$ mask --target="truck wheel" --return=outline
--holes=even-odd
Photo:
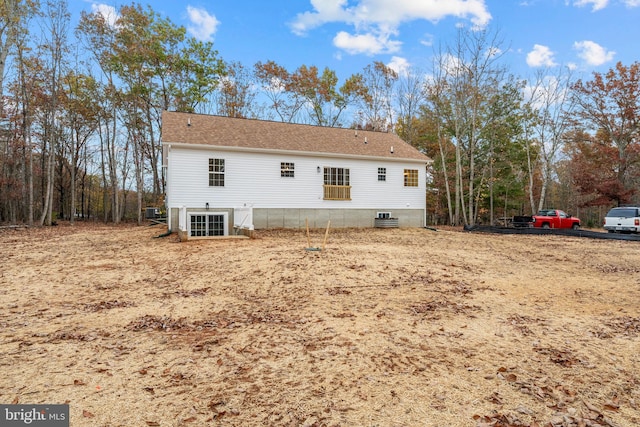
[[[542,228],[549,229],[547,228],[551,228],[550,227],[549,223],[543,223],[542,226]]]
[[[579,229],[579,224],[575,223],[572,225],[572,229],[575,230]]]

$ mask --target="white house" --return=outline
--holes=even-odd
[[[387,133],[185,113],[165,112],[162,118],[163,165],[166,173],[166,205],[169,230],[177,231],[186,238],[228,235],[235,229],[288,228],[303,228],[307,222],[311,228],[323,228],[331,220],[331,227],[374,227],[376,218],[397,218],[399,227],[421,227],[425,225],[426,201],[426,164],[430,159],[392,133]]]

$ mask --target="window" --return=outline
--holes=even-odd
[[[349,169],[341,168],[324,167],[324,185],[330,185],[349,186]]]
[[[386,168],[382,167],[379,167],[378,170],[378,181],[386,181]]]
[[[193,237],[220,236],[225,236],[225,214],[190,214],[189,227],[189,235]]]
[[[409,169],[405,169],[404,172],[404,186],[407,187],[417,187],[418,185],[418,170]]]
[[[640,216],[640,209],[633,207],[621,207],[617,208],[612,208],[606,215],[606,217],[631,218]]]
[[[351,200],[350,193],[350,182],[349,169],[343,168],[324,167],[324,200]]]
[[[294,177],[294,163],[288,162],[281,162],[281,177]]]
[[[209,186],[224,187],[225,169],[225,159],[209,159]]]

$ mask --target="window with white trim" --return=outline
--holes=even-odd
[[[351,200],[350,189],[351,189],[350,182],[350,174],[349,169],[345,168],[328,167],[324,167],[324,200]]]
[[[201,237],[222,236],[226,236],[226,214],[222,213],[189,213],[189,237]]]
[[[384,167],[379,167],[378,170],[378,181],[386,181],[386,168]]]
[[[343,186],[349,186],[350,177],[349,174],[349,168],[324,167],[324,185]]]
[[[209,158],[209,186],[224,187],[225,183],[225,160],[223,159]]]

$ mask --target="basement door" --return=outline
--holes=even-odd
[[[189,213],[189,237],[196,237],[224,236],[227,235],[227,213]]]

